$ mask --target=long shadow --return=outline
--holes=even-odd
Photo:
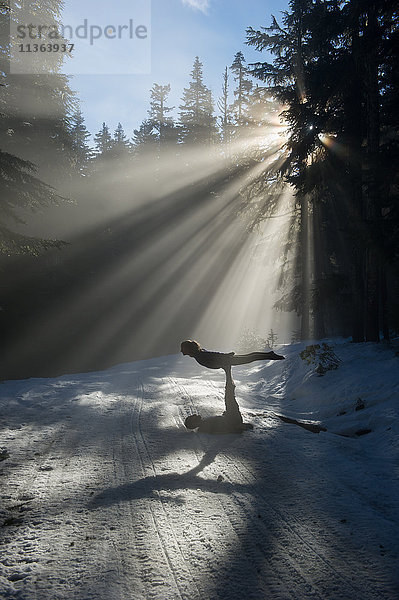
[[[161,493],[165,491],[170,491],[190,489],[199,489],[216,493],[228,494],[237,489],[243,490],[248,489],[248,485],[227,482],[213,479],[206,479],[197,475],[207,467],[213,463],[218,453],[230,446],[239,436],[238,434],[229,434],[221,440],[217,440],[206,452],[197,466],[184,473],[179,474],[175,472],[166,474],[146,477],[137,481],[106,489],[91,500],[88,504],[88,508],[92,510],[123,502],[155,496],[159,499],[177,503],[184,503],[181,497],[172,497]]]
[[[274,429],[253,434],[219,436],[215,438],[162,427],[162,405],[144,397],[142,420],[132,424],[145,435],[152,463],[170,455],[171,448],[177,452],[204,448],[204,454],[196,466],[183,473],[169,473],[128,482],[116,487],[107,487],[109,483],[102,482],[103,490],[85,506],[94,511],[109,506],[142,498],[154,498],[176,505],[184,505],[184,495],[177,490],[204,490],[227,507],[235,506],[240,515],[227,515],[237,526],[236,542],[217,561],[217,577],[206,582],[208,594],[203,597],[237,600],[243,598],[344,598],[348,600],[377,600],[398,598],[392,590],[399,588],[393,565],[398,551],[397,521],[386,519],[390,516],[389,507],[383,506],[387,491],[368,489],[368,477],[363,486],[357,476],[354,480],[350,506],[348,504],[348,488],[355,463],[347,456],[354,447],[351,441],[340,440],[340,451],[325,437],[313,435],[299,428],[281,424]],[[106,373],[87,375],[83,383],[79,377],[61,378],[53,382],[61,385],[54,390],[54,405],[62,410],[43,412],[43,406],[12,415],[12,421],[41,427],[65,418],[63,407],[76,397],[99,390],[111,395],[134,394],[135,376],[140,376],[145,383],[156,383],[160,378],[157,373],[179,376],[180,367],[171,356],[159,366],[148,366],[145,371],[138,365],[112,369]],[[236,455],[239,482],[218,481],[199,475],[216,457],[228,449],[230,465]],[[48,390],[46,381],[18,383],[18,395],[37,387],[38,404]],[[76,419],[86,418],[96,407],[73,405]],[[387,590],[377,597],[374,577],[385,576]],[[188,363],[183,375],[201,375],[201,369]],[[94,443],[99,444],[100,429],[87,430],[87,435]],[[382,567],[379,543],[387,548]],[[369,530],[375,531],[376,544],[370,544]],[[313,570],[314,562],[320,565],[321,580]],[[114,418],[112,411],[101,416],[105,422]],[[300,571],[306,575],[307,581],[299,586]],[[16,393],[15,382],[10,382],[9,395]],[[392,497],[396,497],[397,484],[392,480]],[[247,577],[243,579],[243,564],[248,570]],[[391,481],[378,474],[379,482]],[[281,583],[282,590],[274,587],[276,581]],[[374,453],[378,456],[379,449],[376,445]],[[290,553],[289,564],[284,558]],[[358,456],[355,464],[362,465]]]

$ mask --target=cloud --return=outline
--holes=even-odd
[[[209,7],[209,0],[182,0],[184,5],[190,6],[190,7],[194,9],[199,10],[204,13],[207,13],[207,11]]]

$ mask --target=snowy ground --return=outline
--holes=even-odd
[[[206,416],[223,412],[223,373],[204,370],[191,359],[176,356],[122,365],[103,372],[0,383],[0,487],[0,599],[71,600],[267,599],[396,600],[399,596],[399,460],[399,356],[385,346],[355,345],[335,340],[335,353],[343,360],[340,368],[320,377],[299,358],[300,345],[282,348],[287,360],[233,368],[238,397],[245,419],[255,424],[255,430],[241,435],[213,436],[187,431],[182,422],[193,410]],[[316,434],[277,419],[273,413],[324,424],[328,431]]]

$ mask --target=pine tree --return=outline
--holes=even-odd
[[[96,153],[96,158],[110,158],[112,149],[114,144],[108,127],[104,121],[102,127],[98,133],[94,137]]]
[[[233,130],[231,109],[229,105],[229,98],[228,75],[228,69],[226,66],[223,76],[222,91],[222,95],[217,104],[219,110],[221,114],[220,118],[221,130],[221,137],[222,143],[226,145],[231,141],[232,131]]]
[[[172,116],[169,114],[173,111],[174,107],[167,107],[167,99],[170,93],[171,88],[170,84],[164,85],[159,85],[155,83],[151,91],[151,96],[150,109],[148,110],[149,118],[153,125],[154,129],[158,132],[159,148],[161,152],[163,146],[176,140],[176,133]]]
[[[157,135],[154,131],[154,125],[152,121],[147,119],[142,122],[138,130],[134,129],[134,135],[132,140],[134,147],[145,146],[148,144],[155,144],[157,140]]]
[[[20,232],[20,225],[25,223],[29,211],[36,212],[47,206],[60,203],[65,199],[50,185],[48,181],[59,184],[62,177],[69,175],[72,163],[71,139],[69,117],[73,105],[73,94],[68,85],[68,78],[55,72],[50,75],[10,75],[9,61],[10,54],[9,25],[15,17],[15,11],[10,11],[9,3],[3,2],[0,7],[0,129],[2,140],[0,154],[0,253],[7,256],[15,254],[36,254],[52,246],[61,246],[60,242],[29,237]],[[44,20],[49,17],[56,21],[60,19],[60,10],[59,1],[48,1],[44,6],[35,6],[37,21],[41,15]],[[46,113],[42,114],[45,106]],[[15,231],[17,225],[19,231]]]
[[[26,223],[21,216],[21,209],[26,214],[27,210],[38,211],[43,207],[58,203],[63,200],[52,187],[38,179],[35,175],[37,168],[31,163],[0,150],[0,254],[8,256],[18,254],[37,254],[43,250],[53,246],[59,247],[62,243],[52,240],[46,240],[29,237],[13,230],[13,226]]]
[[[43,74],[11,74],[9,64],[11,47],[9,41],[10,24],[18,25],[19,7],[18,2],[11,12],[8,2],[0,5],[0,83],[2,84],[0,98],[0,133],[2,137],[2,149],[7,152],[37,165],[39,177],[52,184],[58,186],[63,178],[68,179],[74,162],[70,131],[70,116],[75,107],[74,93],[70,90],[68,77],[57,72],[63,60],[60,52],[58,59],[53,56],[51,60],[51,70]],[[31,11],[33,22],[48,22],[59,23],[61,18],[61,4],[59,0],[49,0],[44,3],[23,3],[24,18],[28,19],[26,11]],[[39,53],[38,61],[44,65],[48,64],[44,53]],[[13,63],[18,64],[17,52],[13,59]]]
[[[127,154],[129,150],[130,146],[129,142],[122,126],[121,123],[118,123],[114,135],[112,143],[112,153],[114,157],[121,157]]]
[[[287,107],[284,113],[289,133],[287,157],[281,171],[296,190],[302,209],[306,197],[315,223],[328,223],[323,255],[315,252],[313,278],[317,303],[313,302],[313,315],[319,318],[319,324],[326,321],[324,315],[315,313],[323,310],[321,300],[327,277],[338,284],[341,278],[346,278],[346,288],[351,287],[352,307],[352,331],[354,341],[379,341],[379,298],[386,298],[387,286],[379,291],[379,283],[384,281],[382,260],[386,260],[381,221],[382,191],[381,168],[381,108],[385,91],[384,76],[390,60],[383,50],[395,36],[395,20],[397,16],[392,2],[378,1],[363,4],[357,0],[342,4],[333,0],[290,0],[290,11],[284,15],[282,28],[273,18],[272,26],[261,31],[248,30],[248,42],[261,50],[269,48],[276,57],[272,64],[258,62],[253,73],[269,84],[269,90]],[[336,304],[342,303],[342,285],[330,288],[330,297],[334,295]],[[303,253],[305,248],[301,246],[302,259],[309,265],[309,259]],[[340,248],[336,243],[343,235],[344,248]],[[384,330],[388,331],[385,307]],[[335,237],[330,234],[332,228],[336,233]]]
[[[273,65],[266,63],[258,63],[253,70],[253,74],[269,84],[269,91],[281,102],[289,106],[284,113],[291,135],[287,144],[288,156],[281,170],[286,176],[288,181],[294,185],[297,183],[297,199],[300,209],[297,213],[299,229],[299,255],[301,259],[298,263],[301,276],[299,287],[299,306],[296,302],[298,312],[301,316],[301,339],[307,339],[310,335],[310,299],[309,246],[308,242],[309,230],[309,197],[307,191],[301,185],[306,170],[307,146],[305,151],[298,142],[297,127],[311,128],[311,123],[303,125],[303,120],[297,118],[298,113],[302,114],[301,107],[305,99],[304,88],[304,70],[307,54],[304,20],[312,0],[292,0],[290,3],[291,13],[285,13],[284,22],[286,29],[282,29],[273,17],[272,27],[255,32],[251,27],[247,31],[247,43],[255,46],[259,51],[269,47],[278,57]],[[296,283],[293,279],[294,286],[291,292],[292,296],[296,295]]]
[[[277,346],[278,335],[274,332],[272,328],[271,328],[266,339],[266,341],[270,349],[272,349]]]
[[[231,107],[231,110],[234,115],[236,124],[241,127],[248,122],[248,111],[250,103],[250,94],[252,87],[252,83],[249,78],[249,70],[245,64],[245,59],[243,54],[241,51],[236,53],[234,60],[230,68],[234,75],[234,79],[236,83],[236,88],[234,92],[235,99]]]
[[[88,142],[90,134],[85,126],[83,112],[79,109],[77,109],[72,116],[71,121],[71,134],[73,155],[74,157],[75,171],[83,176],[88,174],[90,161],[92,156],[92,152]]]
[[[183,102],[180,106],[180,121],[181,129],[180,140],[187,144],[211,144],[217,140],[216,118],[213,114],[213,103],[211,91],[205,85],[203,81],[203,65],[196,56],[194,63],[189,87],[184,89],[182,101]]]
[[[399,60],[398,27],[398,16],[396,2],[388,2],[386,6],[386,10],[379,18],[382,33],[378,50],[378,55],[384,58],[379,74],[380,80],[379,86],[380,90],[381,108],[380,116],[381,136],[379,165],[381,202],[379,211],[380,215],[380,232],[384,259],[381,263],[380,284],[382,327],[384,339],[389,341],[390,335],[390,326],[395,331],[399,331],[399,309],[397,301],[399,290],[399,279],[395,274],[399,273],[399,112],[397,108],[397,99],[399,95],[399,71],[397,67]]]
[[[138,156],[142,156],[148,152],[153,153],[158,144],[158,136],[154,129],[154,124],[152,120],[146,119],[141,124],[139,128],[134,130],[134,134],[132,139],[133,155],[137,157]]]
[[[144,119],[139,128],[134,130],[134,133],[132,139],[132,151],[133,165],[140,170],[145,169],[146,175],[148,180],[154,181],[158,180],[160,148],[159,141],[159,135],[154,125],[153,121],[149,119]]]

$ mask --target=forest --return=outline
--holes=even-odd
[[[238,279],[247,238],[270,226],[273,232],[258,245],[257,257],[273,276],[273,315],[294,315],[297,324],[291,341],[344,336],[356,343],[390,341],[399,331],[399,229],[398,12],[397,3],[389,0],[291,0],[285,13],[246,31],[246,44],[259,51],[259,62],[247,64],[244,53],[239,50],[223,70],[217,94],[206,85],[206,65],[196,56],[178,107],[171,106],[168,75],[149,90],[148,110],[137,130],[126,132],[121,122],[112,132],[105,120],[97,132],[89,132],[71,78],[56,72],[46,75],[9,74],[9,12],[8,2],[1,2],[0,145],[0,322],[2,341],[0,378],[6,379],[102,368],[121,362],[177,352],[178,342],[194,332],[212,298],[219,297],[215,323],[226,309],[230,292],[218,297],[222,285],[232,281],[232,264]],[[60,19],[60,3],[55,0],[42,5],[56,19]],[[263,287],[240,291],[241,302]]]

